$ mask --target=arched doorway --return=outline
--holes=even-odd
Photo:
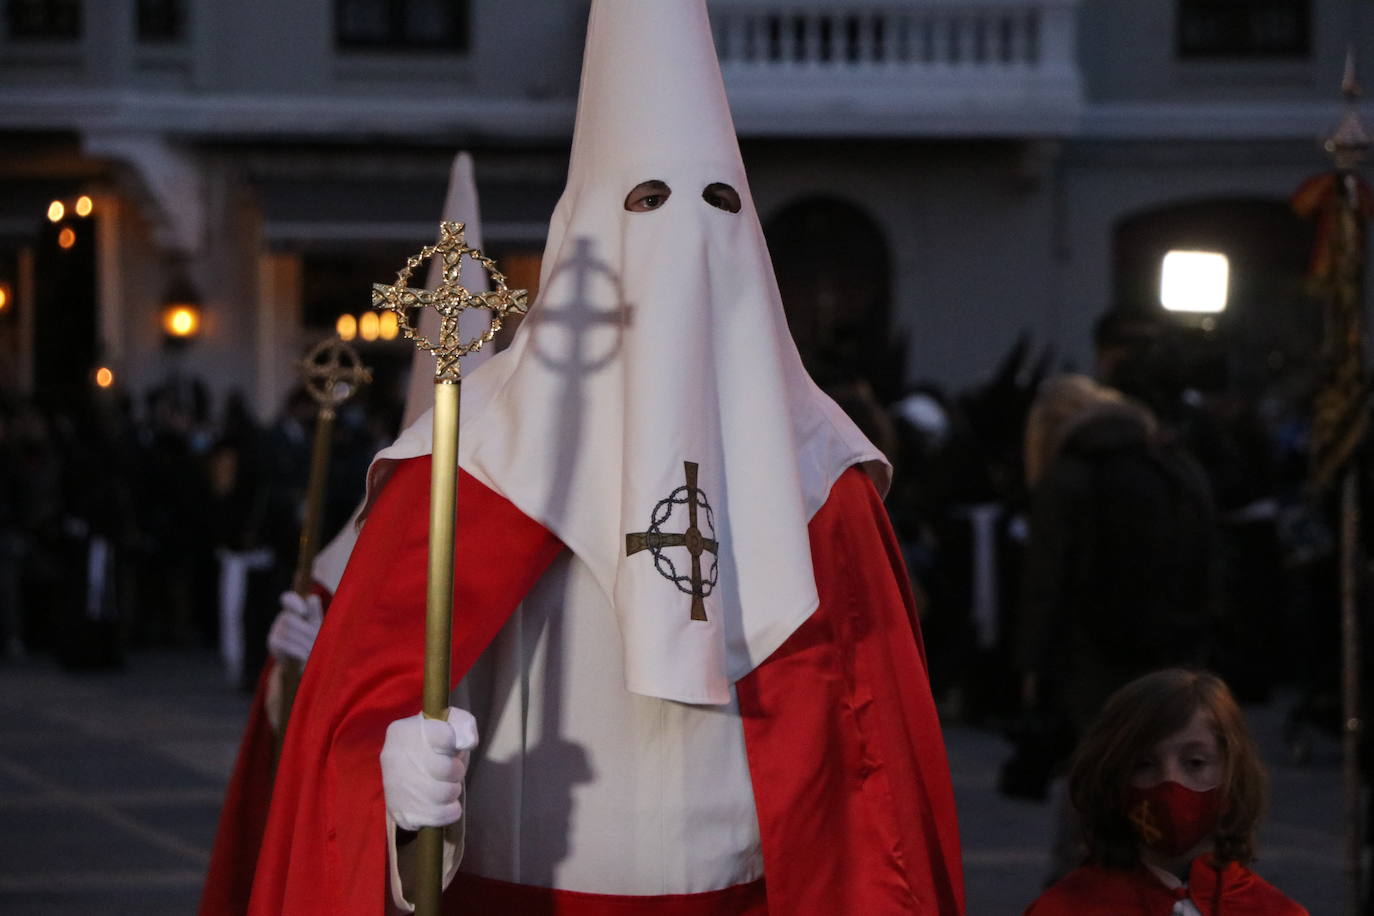
[[[865,380],[884,403],[897,396],[902,384],[902,347],[890,338],[891,292],[890,257],[885,235],[877,223],[858,207],[837,198],[816,195],[798,200],[778,211],[764,227],[791,333],[807,369],[822,387]]]

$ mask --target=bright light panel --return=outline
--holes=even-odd
[[[1227,302],[1229,275],[1229,262],[1226,255],[1215,252],[1172,250],[1165,255],[1161,267],[1160,301],[1165,309],[1178,312],[1219,313],[1225,309]]]

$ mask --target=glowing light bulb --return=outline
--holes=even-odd
[[[101,388],[107,388],[111,387],[114,381],[114,373],[107,367],[102,366],[96,370],[95,377],[95,384]]]
[[[76,233],[71,227],[65,227],[59,232],[58,245],[65,250],[70,249],[76,244]]]
[[[380,330],[380,320],[378,314],[373,311],[362,313],[359,323],[359,335],[362,340],[370,342],[374,341],[378,338]]]
[[[382,340],[393,340],[398,336],[399,328],[398,318],[395,312],[385,311],[380,314],[379,325],[379,335]]]
[[[200,316],[198,310],[186,305],[172,305],[165,310],[163,316],[163,328],[171,336],[181,338],[188,338],[196,334],[200,326]]]
[[[74,210],[77,215],[81,217],[89,216],[93,210],[93,201],[88,195],[82,195],[77,200],[74,206]]]
[[[61,201],[55,200],[50,203],[47,212],[47,218],[54,223],[58,222],[65,216],[65,206]]]
[[[339,316],[336,322],[336,332],[340,338],[345,341],[351,341],[357,336],[358,326],[356,318],[350,314],[344,314]]]

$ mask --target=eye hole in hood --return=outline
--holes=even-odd
[[[715,182],[706,186],[702,194],[703,199],[712,206],[731,213],[739,213],[741,206],[740,195],[730,184]]]
[[[666,203],[672,192],[668,185],[660,180],[654,179],[642,182],[634,187],[625,198],[624,209],[631,212],[647,212],[658,209]]]

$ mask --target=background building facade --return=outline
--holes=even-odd
[[[1357,48],[1362,72],[1374,74],[1374,15],[1344,0],[898,0],[894,2],[711,0],[713,23],[744,153],[795,333],[812,367],[867,374],[885,398],[918,379],[957,389],[983,379],[1021,333],[1060,363],[1090,368],[1090,323],[1105,307],[1155,304],[1159,259],[1171,247],[1219,250],[1231,257],[1231,306],[1219,320],[1241,375],[1260,381],[1308,357],[1321,317],[1300,289],[1312,230],[1287,212],[1287,196],[1326,164],[1318,141],[1337,123],[1346,47]],[[83,383],[102,365],[135,395],[176,375],[202,377],[217,396],[240,389],[261,417],[274,414],[293,381],[292,361],[345,315],[365,312],[370,282],[385,279],[434,234],[452,153],[465,148],[475,156],[486,245],[521,286],[534,284],[545,227],[565,174],[587,4],[471,0],[101,0],[5,0],[0,29],[0,284],[0,382],[21,391]],[[203,322],[191,342],[171,346],[160,319],[169,301],[194,296]],[[377,342],[368,357],[387,365],[407,359],[406,344]],[[81,194],[93,200],[89,217],[71,213]],[[67,211],[50,221],[51,200]]]

